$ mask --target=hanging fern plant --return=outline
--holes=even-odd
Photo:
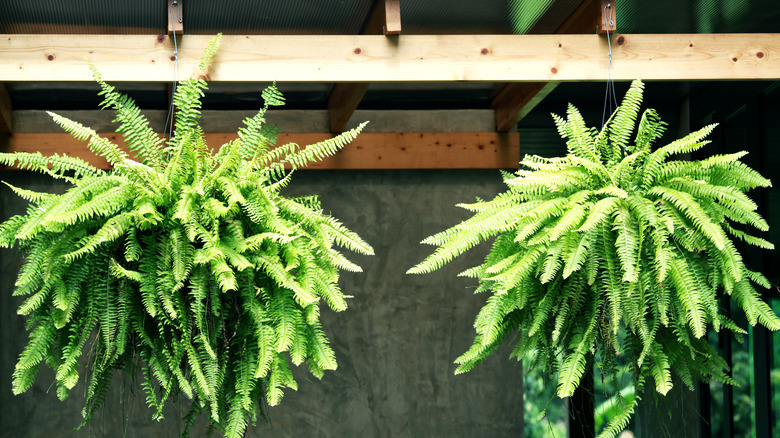
[[[693,390],[693,378],[731,383],[725,362],[706,340],[707,329],[747,333],[719,311],[718,299],[724,292],[743,309],[751,326],[759,323],[772,330],[780,329],[780,320],[760,297],[754,286],[770,287],[765,276],[747,269],[733,239],[770,250],[772,243],[743,231],[748,225],[764,232],[769,227],[746,192],[753,188],[770,186],[770,181],[739,161],[747,152],[715,156],[699,161],[668,160],[673,155],[693,152],[705,146],[713,124],[653,151],[651,147],[666,129],[655,110],[647,109],[641,116],[633,143],[631,139],[640,109],[643,84],[635,80],[617,111],[600,132],[586,126],[578,110],[569,105],[566,119],[554,115],[559,134],[566,140],[568,156],[553,158],[526,155],[517,174],[504,174],[508,190],[491,200],[459,205],[475,214],[472,218],[422,241],[439,247],[408,273],[426,273],[439,268],[484,240],[496,238],[484,263],[459,274],[480,280],[476,292],[492,292],[474,323],[477,333],[473,346],[456,360],[458,374],[471,370],[509,336],[519,335],[511,356],[557,375],[557,394],[561,397],[571,396],[595,358],[603,374],[618,378],[626,364],[638,394],[649,380],[662,395],[672,388],[672,373]],[[638,400],[622,401],[621,413],[612,419],[600,436],[613,437],[625,427]]]
[[[183,393],[192,403],[186,419],[189,427],[199,412],[207,413],[211,426],[231,437],[240,437],[262,409],[262,399],[275,406],[283,396],[282,389],[297,387],[289,366],[305,363],[316,378],[338,366],[320,323],[320,301],[341,312],[348,306],[338,285],[339,269],[361,271],[334,248],[335,244],[363,254],[372,254],[372,248],[338,221],[322,212],[317,197],[285,198],[279,191],[290,179],[285,167],[296,168],[333,153],[355,138],[363,126],[303,149],[294,144],[275,147],[277,128],[264,122],[267,108],[284,104],[282,95],[273,85],[262,93],[266,105],[239,130],[238,137],[214,153],[205,142],[198,122],[205,81],[193,78],[178,85],[174,99],[177,109],[174,136],[167,142],[153,132],[135,104],[104,81],[93,66],[94,78],[102,86],[103,106],[115,109],[127,144],[138,160],[134,161],[125,151],[78,123],[52,113],[54,120],[113,166],[113,170],[103,171],[75,157],[24,153],[0,154],[0,163],[46,173],[73,185],[64,195],[34,192],[11,186],[14,192],[30,202],[27,214],[13,217],[0,226],[0,246],[18,245],[26,259],[16,282],[15,295],[29,295],[18,310],[29,319],[30,341],[21,354],[14,373],[13,390],[17,395],[30,389],[43,362],[55,371],[58,397],[64,400],[80,378],[79,361],[86,361],[86,401],[83,426],[105,399],[112,374],[119,370],[140,370],[147,402],[159,420],[166,401]],[[204,73],[218,46],[219,36],[210,42],[198,68]]]

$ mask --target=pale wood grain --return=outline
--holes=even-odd
[[[213,81],[375,82],[440,81],[489,81],[493,82],[534,81],[604,81],[607,77],[608,58],[606,37],[595,35],[401,35],[391,39],[377,35],[259,36],[224,36],[209,79]],[[123,35],[1,35],[0,40],[0,81],[90,81],[91,77],[84,58],[97,65],[106,80],[164,82],[173,78],[172,45],[168,37]],[[780,34],[652,34],[652,35],[612,35],[615,80],[661,80],[780,79]],[[189,77],[210,37],[184,34],[179,45],[180,79]]]

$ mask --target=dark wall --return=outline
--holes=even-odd
[[[405,271],[432,251],[433,247],[420,245],[419,240],[469,217],[468,213],[453,204],[471,201],[477,196],[488,198],[503,190],[498,171],[299,171],[286,191],[288,195],[322,194],[323,207],[374,246],[376,257],[352,256],[365,273],[342,275],[344,293],[355,296],[344,313],[323,310],[323,325],[335,351],[340,368],[318,381],[301,368],[296,374],[300,390],[286,392],[281,404],[267,410],[270,422],[257,424],[246,436],[293,437],[520,437],[523,429],[522,374],[518,362],[508,360],[509,348],[504,348],[466,375],[454,376],[454,359],[468,348],[474,336],[473,321],[486,296],[472,294],[473,280],[455,277],[458,272],[481,262],[488,247],[478,248],[442,270],[426,275],[406,276]],[[82,398],[74,392],[63,404],[57,400],[51,371],[41,372],[34,388],[19,397],[11,394],[10,383],[15,361],[27,341],[22,319],[15,311],[21,299],[10,296],[20,261],[14,250],[3,250],[0,283],[0,437],[62,437],[81,420]],[[152,422],[141,393],[131,376],[118,377],[103,412],[95,418],[92,426],[69,436],[77,437],[176,436],[186,407],[172,406],[162,423]],[[41,190],[63,190],[45,177],[22,172],[3,171],[0,179],[25,187]],[[2,186],[2,219],[24,211],[25,204]],[[204,436],[202,423],[192,436]]]

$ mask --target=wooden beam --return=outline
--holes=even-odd
[[[304,36],[290,35],[224,36],[211,73],[211,81],[269,82],[273,80],[295,82],[369,82],[474,81],[504,82],[605,81],[608,64],[606,39],[595,35],[401,35],[391,40],[383,36],[363,35],[332,35]],[[619,82],[640,77],[646,80],[780,80],[780,34],[617,34],[612,36],[613,78]],[[92,81],[84,56],[98,67],[107,81],[162,82],[172,79],[171,39],[158,40],[157,36],[105,35],[1,35],[0,40],[0,81]],[[195,69],[209,36],[183,35],[179,47],[180,58],[179,79],[187,79]]]
[[[400,0],[384,0],[385,12],[385,22],[384,35],[397,35],[401,33],[402,26],[401,23],[400,4]]]
[[[329,114],[329,127],[331,132],[335,133],[343,131],[370,85],[367,83],[340,83],[334,85],[328,100],[327,107]]]
[[[334,133],[343,131],[369,87],[369,83],[339,83],[334,85],[328,100],[327,106],[329,114],[330,131]],[[395,35],[400,34],[401,28],[399,0],[377,0],[363,29],[363,34],[374,34]]]
[[[11,99],[5,84],[0,83],[0,133],[11,133],[13,129],[12,116],[12,106]]]
[[[604,20],[600,8],[602,1],[598,0],[586,0],[573,3],[568,0],[555,0],[528,33],[542,33],[551,26],[555,26],[555,34],[593,34],[600,28],[599,23]],[[490,106],[495,110],[496,130],[500,132],[508,131],[515,127],[519,121],[529,113],[550,93],[557,87],[558,82],[508,83],[494,98]],[[563,18],[558,18],[561,11],[569,15]]]
[[[365,35],[397,35],[401,33],[400,0],[377,0],[361,33]]]
[[[182,0],[168,0],[167,5],[167,10],[166,14],[168,18],[167,26],[169,35],[181,35],[185,32],[183,31],[182,10]]]
[[[601,0],[601,10],[600,17],[598,21],[598,34],[610,34],[616,32],[616,10],[615,8],[616,0]]]
[[[334,156],[308,166],[312,169],[517,169],[520,157],[518,133],[362,133],[350,144]],[[5,152],[40,152],[45,155],[57,153],[79,157],[100,168],[108,168],[108,162],[90,152],[85,143],[77,140],[68,134],[13,134],[1,150]],[[294,142],[305,146],[331,137],[331,134],[315,133],[281,134],[278,138],[279,145]],[[215,148],[235,138],[237,134],[205,134],[206,143]],[[124,145],[121,134],[100,134],[119,145]]]
[[[495,112],[496,131],[501,132],[505,132],[511,129],[557,87],[558,82],[533,82],[529,83],[511,83],[504,87],[493,100],[491,106]]]

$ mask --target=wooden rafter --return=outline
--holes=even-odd
[[[511,83],[506,85],[492,100],[491,106],[494,110],[495,114],[496,131],[501,132],[505,132],[511,129],[557,87],[558,82],[528,82],[526,83]]]
[[[616,30],[616,0],[601,0],[600,9],[601,13],[598,22],[598,33],[601,34],[614,33]]]
[[[12,106],[11,99],[5,84],[0,83],[0,133],[11,133],[13,128],[12,119]]]
[[[183,26],[183,22],[178,19],[182,16],[182,4],[183,0],[168,0],[167,5],[167,13],[168,21],[167,26],[169,35],[181,35],[184,33]]]
[[[308,166],[312,169],[511,169],[516,169],[520,158],[518,133],[459,133],[363,133],[354,141],[334,156]],[[13,134],[4,145],[1,152],[40,152],[46,156],[57,152],[79,157],[101,168],[108,168],[108,164],[101,158],[94,155],[83,142],[78,141],[68,134]],[[293,142],[303,145],[310,144],[331,137],[330,133],[300,133],[296,134],[281,134],[278,139],[280,145]],[[212,147],[216,147],[236,138],[236,134],[205,134],[206,142]],[[118,134],[100,134],[123,146],[122,136]]]
[[[397,35],[401,33],[400,0],[376,0],[374,7],[363,29],[362,34],[370,35],[374,34],[387,35]]]
[[[329,127],[331,132],[339,132],[343,131],[370,85],[369,83],[340,83],[334,85],[327,103],[327,107],[329,114]]]
[[[588,34],[601,33],[607,29],[613,33],[614,27],[606,27],[609,23],[605,24],[603,11],[605,0],[585,0],[575,4],[568,0],[556,0],[539,19],[536,26],[532,27],[528,33],[538,33],[544,30],[541,24],[556,26],[555,34]],[[509,131],[538,104],[557,87],[558,82],[510,83],[505,85],[493,99],[491,106],[495,110],[496,130],[500,132]],[[571,12],[568,17],[560,18],[561,11]]]
[[[329,116],[330,132],[342,132],[347,124],[369,87],[369,83],[336,83],[333,88],[329,97],[327,105]],[[401,33],[400,8],[399,0],[377,0],[361,34],[370,35],[380,34],[389,35],[396,35]]]
[[[225,36],[210,77],[210,81],[368,82],[475,81],[504,82],[596,81],[604,79],[608,64],[606,38],[595,35],[401,35],[391,41],[382,35],[299,36],[291,35]],[[780,34],[615,34],[613,38],[613,78],[618,81],[635,79],[658,80],[780,79]],[[91,81],[91,75],[83,57],[98,66],[106,81],[161,82],[172,79],[171,42],[167,39],[160,43],[157,36],[108,35],[97,38],[87,35],[2,35],[0,39],[0,81]],[[179,46],[181,79],[188,78],[195,67],[209,36],[183,35]]]

